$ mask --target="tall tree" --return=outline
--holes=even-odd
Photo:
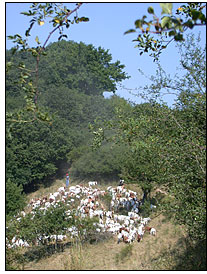
[[[48,55],[40,63],[40,82],[44,81],[44,85],[48,87],[52,84],[64,86],[82,93],[89,95],[103,95],[103,91],[116,91],[116,84],[128,77],[123,70],[125,66],[120,63],[120,61],[112,62],[112,56],[107,49],[106,51],[99,46],[97,50],[93,45],[86,45],[81,42],[79,44],[72,41],[66,42],[65,40],[49,45],[46,51]],[[52,71],[56,73],[51,74]]]
[[[153,77],[153,81],[152,85],[148,86],[148,91],[152,98],[150,103],[136,106],[131,114],[125,116],[125,110],[119,108],[117,114],[117,120],[113,125],[116,129],[116,139],[129,145],[130,151],[123,166],[122,173],[128,182],[136,183],[148,192],[154,188],[161,186],[168,192],[168,196],[167,203],[162,205],[168,214],[174,216],[178,222],[187,226],[190,238],[203,245],[206,238],[206,156],[206,128],[205,75],[206,71],[205,58],[205,50],[200,47],[197,40],[191,35],[180,46],[181,60],[181,64],[183,71],[182,77],[169,78],[163,69],[158,70],[159,77]],[[163,88],[176,92],[177,96],[177,101],[173,110],[162,103],[158,104],[153,98],[159,98],[162,94]],[[99,135],[95,131],[95,138],[101,139],[105,135],[103,127],[99,131]]]

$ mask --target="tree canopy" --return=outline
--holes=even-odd
[[[16,51],[14,56],[11,50],[7,51],[7,61],[14,63],[7,74],[6,97],[6,106],[8,113],[16,113],[17,123],[8,123],[6,151],[6,165],[7,169],[6,178],[17,185],[23,187],[23,190],[28,192],[35,189],[41,184],[46,184],[48,179],[55,175],[62,162],[74,163],[77,158],[77,150],[81,151],[78,157],[83,157],[85,152],[84,168],[86,173],[90,170],[85,165],[88,156],[93,159],[95,152],[91,152],[91,144],[90,140],[92,137],[87,125],[97,119],[102,122],[106,119],[112,118],[114,111],[114,104],[118,103],[118,99],[109,100],[104,98],[103,93],[106,90],[116,90],[116,83],[128,77],[123,70],[125,65],[121,65],[119,61],[113,63],[111,54],[106,50],[82,43],[60,41],[49,45],[44,51],[48,54],[39,60],[38,97],[38,107],[42,109],[47,116],[53,118],[49,123],[41,122],[35,119],[30,123],[21,120],[29,121],[31,114],[27,112],[22,112],[19,120],[18,113],[25,104],[23,96],[25,92],[19,82],[19,77],[21,73],[21,67],[23,63],[28,70],[32,70],[34,58],[27,52]],[[105,174],[109,175],[114,173],[111,163],[114,159],[109,159],[109,167]],[[27,81],[33,81],[32,76],[28,76]],[[91,174],[98,174],[96,167]],[[120,169],[115,168],[116,176]],[[99,172],[104,167],[104,163],[102,163]],[[83,151],[79,148],[84,148]]]

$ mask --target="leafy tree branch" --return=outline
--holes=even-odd
[[[124,33],[126,34],[133,33],[138,30],[142,33],[138,35],[137,39],[132,40],[137,43],[136,47],[140,49],[140,56],[145,52],[149,52],[149,55],[153,57],[155,62],[158,60],[161,53],[172,41],[184,41],[184,32],[188,29],[192,29],[198,26],[206,26],[206,16],[202,10],[207,6],[202,3],[188,3],[187,5],[183,5],[176,10],[176,14],[174,16],[172,13],[173,3],[161,3],[160,5],[162,10],[161,14],[165,15],[160,19],[154,12],[153,6],[148,8],[147,12],[153,16],[153,19],[148,21],[146,14],[142,18],[135,21],[135,29],[130,29]],[[157,39],[151,34],[156,34]]]

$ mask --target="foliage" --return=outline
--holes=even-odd
[[[135,106],[130,109],[120,107],[116,109],[116,118],[110,121],[108,125],[110,129],[115,127],[116,131],[111,139],[117,144],[125,144],[125,152],[124,157],[120,158],[121,162],[121,173],[126,182],[135,183],[139,182],[139,184],[142,188],[144,192],[150,192],[154,184],[157,184],[157,177],[159,173],[157,168],[160,163],[160,156],[161,152],[159,151],[160,147],[158,140],[157,134],[159,130],[157,117],[159,119],[162,107],[157,104],[153,106],[150,104],[144,104]],[[96,143],[97,134],[94,133]],[[104,135],[105,137],[105,129],[103,129]]]
[[[49,91],[56,90],[57,85],[68,89],[90,95],[102,95],[104,91],[116,91],[116,83],[117,83],[129,77],[123,72],[124,66],[118,61],[112,63],[112,57],[108,50],[104,50],[99,46],[97,50],[93,45],[86,45],[81,42],[79,44],[72,41],[67,42],[65,41],[58,41],[60,42],[50,44],[45,50],[48,54],[39,61],[38,70],[39,70],[38,79],[38,84],[39,94],[45,95],[45,90]],[[8,93],[11,89],[13,94],[15,94],[14,90],[15,86],[11,85],[11,80],[13,80],[14,84],[17,82],[19,73],[18,70],[18,64],[22,65],[23,59],[26,66],[31,70],[34,65],[32,57],[27,53],[22,54],[22,53],[18,51],[15,56],[15,61],[14,61],[10,51],[7,51],[7,62],[13,62],[13,65],[10,70],[7,77],[7,81]],[[28,76],[28,80],[32,78]],[[64,68],[62,65],[64,62]]]
[[[160,3],[161,8],[162,10],[161,14],[165,16],[161,18],[154,13],[153,7],[148,7],[147,12],[153,16],[153,19],[148,21],[146,15],[143,15],[142,19],[137,19],[134,24],[135,24],[135,29],[131,29],[125,32],[125,34],[137,32],[137,29],[141,31],[137,38],[132,41],[137,43],[136,47],[138,47],[141,55],[145,52],[151,52],[149,55],[153,57],[154,61],[158,60],[161,53],[172,41],[184,41],[184,32],[188,29],[192,29],[196,26],[206,26],[206,16],[203,11],[206,6],[204,3],[188,3],[187,5],[183,5],[177,9],[175,14],[172,13],[173,3]],[[155,38],[153,35],[156,34]]]
[[[149,217],[152,212],[151,207],[150,208],[151,202],[148,200],[144,202],[145,203],[141,205],[140,208],[140,213],[141,213],[140,215],[144,217]]]
[[[95,151],[91,151],[91,149],[90,148],[84,151],[83,150],[83,154],[73,165],[71,171],[72,176],[84,179],[88,178],[89,179],[98,178],[102,178],[112,176],[118,176],[121,170],[121,166],[126,150],[123,146],[113,146],[109,144],[104,146],[99,150]]]
[[[160,74],[148,89],[149,95],[154,96],[150,103],[139,105],[132,107],[132,111],[125,115],[125,110],[121,108],[117,109],[116,119],[107,124],[109,128],[113,127],[117,129],[114,137],[116,143],[121,142],[125,143],[129,148],[123,164],[121,173],[126,182],[138,184],[147,195],[152,190],[162,186],[169,195],[168,203],[162,204],[161,207],[169,216],[174,217],[176,221],[187,226],[190,238],[198,242],[203,242],[206,238],[206,180],[205,176],[206,164],[206,113],[205,90],[205,80],[202,78],[205,74],[205,53],[195,41],[191,35],[185,43],[181,44],[180,52],[182,52],[181,63],[183,70],[183,77],[172,79],[164,73]],[[154,98],[160,98],[160,92],[166,85],[177,92],[177,100],[174,109],[170,109],[163,103],[157,103]],[[104,137],[106,128],[99,128],[103,134],[98,137],[99,141]],[[96,132],[95,135],[95,143],[98,143]],[[196,72],[202,71],[201,75]]]
[[[24,264],[25,262],[23,254],[21,252],[20,248],[16,249],[17,250],[9,248],[6,245],[6,258],[5,269],[8,270],[24,270]]]
[[[72,42],[68,43],[60,40],[68,37],[64,33],[64,29],[69,27],[71,24],[90,21],[85,17],[78,17],[77,11],[83,3],[78,3],[73,10],[69,10],[61,4],[51,3],[41,4],[33,3],[28,12],[22,12],[22,14],[28,17],[32,17],[29,28],[25,32],[25,39],[18,34],[11,36],[7,36],[17,45],[11,51],[10,58],[7,63],[7,74],[15,67],[16,74],[15,85],[20,86],[15,88],[9,83],[12,77],[8,76],[7,86],[16,91],[20,91],[21,95],[24,95],[24,103],[18,111],[12,112],[7,112],[7,122],[9,126],[18,122],[25,123],[37,120],[49,122],[51,118],[48,112],[41,108],[39,102],[41,91],[52,84],[66,86],[70,88],[86,94],[102,94],[105,90],[112,91],[116,91],[116,83],[127,77],[123,70],[124,66],[118,61],[111,63],[112,57],[109,53],[100,47],[96,50],[91,44],[87,46],[82,43],[78,44]],[[37,24],[41,27],[46,23],[53,23],[53,29],[49,34],[44,43],[40,42],[38,36],[36,36],[37,47],[31,48],[28,44],[28,38],[34,25]],[[59,29],[59,36],[57,45],[46,46],[52,34]],[[14,63],[13,53],[21,55],[30,60],[29,65],[23,59],[18,63]],[[26,112],[30,118],[26,120],[22,118]],[[76,13],[72,21],[68,18],[74,13]],[[47,18],[53,17],[51,21],[47,22]],[[50,55],[42,59],[43,55]],[[44,82],[44,87],[39,83]],[[55,69],[56,73],[50,71]],[[56,55],[61,51],[61,55]],[[50,65],[48,69],[48,62]],[[64,62],[64,68],[62,65]]]
[[[176,99],[176,105],[183,109],[194,105],[192,101],[202,103],[205,96],[206,88],[206,46],[202,48],[200,45],[201,39],[200,34],[196,37],[192,34],[187,34],[185,42],[181,42],[176,45],[180,56],[180,60],[179,61],[180,65],[178,69],[180,74],[176,73],[172,78],[161,66],[159,62],[157,62],[157,68],[154,75],[148,77],[143,71],[139,70],[146,78],[150,80],[151,84],[139,88],[139,92],[146,100],[153,101],[157,101],[159,100],[162,104],[164,101],[164,96],[169,95],[173,95]]]
[[[31,189],[34,184],[38,183],[55,174],[60,161],[66,159],[67,154],[69,163],[74,162],[75,152],[80,144],[88,146],[87,141],[91,138],[87,128],[88,123],[99,117],[100,121],[113,115],[113,103],[103,98],[102,94],[105,89],[114,89],[116,81],[126,78],[125,72],[121,72],[123,66],[119,65],[119,61],[109,64],[112,58],[107,52],[100,48],[97,50],[91,45],[87,46],[82,43],[78,44],[73,42],[69,42],[61,41],[61,42],[50,44],[46,50],[48,54],[39,64],[39,90],[42,94],[39,98],[39,105],[50,117],[54,114],[52,123],[48,124],[41,124],[36,121],[32,123],[17,123],[10,126],[10,122],[8,122],[7,146],[7,177],[17,181],[19,185],[31,185]],[[14,66],[10,71],[9,77],[7,80],[7,108],[8,112],[21,110],[23,102],[21,88],[17,88],[14,92],[12,82],[18,81],[17,69]],[[31,68],[33,59],[26,53],[18,52],[16,54],[15,64],[21,64],[23,59],[27,66]],[[80,78],[80,70],[84,73],[87,82],[92,76],[93,81],[81,88],[80,83],[83,78],[83,73]],[[29,117],[26,112],[20,116],[27,122]],[[9,62],[12,57],[11,51],[7,51]],[[77,64],[79,54],[81,58]],[[57,60],[54,63],[54,54]],[[62,68],[63,61],[65,65],[63,70]],[[100,67],[95,71],[94,67]],[[71,79],[70,84],[67,79]],[[57,84],[59,84],[59,88],[57,90]]]
[[[49,208],[43,210],[41,207],[37,207],[23,217],[22,215],[17,215],[18,219],[14,217],[7,222],[7,243],[11,243],[14,235],[16,239],[21,239],[30,244],[30,248],[25,251],[21,247],[13,248],[6,248],[7,256],[6,266],[7,270],[24,269],[24,262],[43,259],[55,251],[58,251],[58,246],[60,245],[63,251],[66,244],[70,243],[70,245],[80,244],[84,241],[88,241],[94,237],[96,218],[87,218],[83,219],[77,216],[75,207],[62,202],[58,202],[55,204],[51,204]],[[62,243],[58,243],[57,238],[53,240],[51,239],[56,235],[66,235],[68,238]],[[72,236],[68,230],[70,227],[77,228],[77,236]]]
[[[23,210],[24,207],[26,202],[25,196],[23,193],[23,189],[21,185],[19,186],[15,183],[8,179],[6,183],[6,216],[11,217],[15,215],[18,211]]]
[[[79,2],[74,9],[69,10],[60,3],[33,3],[28,11],[22,12],[23,15],[30,18],[30,24],[23,37],[18,34],[8,37],[15,45],[11,50],[7,50],[6,83],[7,111],[6,115],[7,143],[6,152],[7,178],[24,187],[24,191],[32,191],[40,184],[44,184],[46,179],[56,173],[60,162],[69,156],[68,160],[71,164],[77,157],[75,151],[78,146],[86,144],[91,135],[86,128],[88,123],[93,121],[99,115],[103,119],[112,113],[111,103],[104,102],[103,94],[105,90],[116,91],[116,83],[129,77],[123,71],[124,66],[118,61],[112,63],[112,57],[109,51],[101,48],[96,49],[93,45],[87,45],[79,43],[60,41],[68,36],[63,32],[75,23],[90,21],[87,17],[78,17],[77,11],[83,5]],[[28,38],[34,30],[35,25],[41,27],[45,24],[52,24],[53,28],[42,44],[37,36],[35,37],[36,47],[31,48],[28,43]],[[59,30],[59,42],[47,45],[52,34]],[[40,121],[48,122],[40,125]],[[70,17],[75,14],[73,21]]]
[[[72,41],[67,42],[65,41],[60,41],[49,45],[46,49],[47,55],[42,60],[39,65],[40,73],[39,79],[41,80],[43,75],[44,77],[45,86],[47,87],[53,84],[66,87],[88,95],[102,95],[104,91],[111,91],[115,92],[116,88],[116,83],[117,83],[129,77],[126,74],[123,70],[125,66],[120,63],[120,61],[112,62],[112,57],[108,50],[104,50],[103,48],[99,47],[96,49],[92,44],[86,45],[82,42],[76,43]],[[55,71],[55,73],[50,73]]]
[[[66,136],[67,132],[62,121],[58,119],[56,119],[51,127],[44,124],[40,124],[36,122],[32,124],[17,124],[13,133],[13,138],[7,139],[6,154],[6,162],[7,172],[6,176],[17,183],[19,185],[25,185],[40,181],[49,176],[55,174],[59,161],[65,159],[66,153],[71,150],[72,145],[71,141],[72,137]]]
[[[138,184],[146,195],[158,187],[164,188],[168,196],[161,201],[160,208],[179,223],[187,226],[193,248],[199,245],[202,251],[206,237],[206,180],[205,176],[206,164],[206,72],[205,49],[199,47],[200,37],[196,40],[193,35],[186,36],[186,43],[183,42],[185,30],[198,25],[205,25],[204,5],[200,3],[189,3],[177,9],[177,14],[184,17],[176,18],[172,13],[172,3],[161,3],[163,17],[161,20],[155,15],[152,7],[148,7],[148,13],[153,15],[153,20],[146,22],[146,15],[140,20],[135,20],[135,27],[143,32],[135,39],[142,53],[151,51],[155,61],[171,41],[180,41],[179,48],[181,56],[180,62],[183,74],[180,78],[177,74],[172,80],[158,63],[157,75],[151,77],[152,85],[143,88],[150,98],[149,103],[133,105],[115,96],[107,100],[103,98],[103,91],[116,91],[116,84],[128,77],[123,71],[124,67],[119,61],[112,63],[112,56],[105,50],[100,47],[96,49],[91,45],[79,44],[72,42],[59,41],[46,47],[47,42],[54,31],[59,30],[60,40],[65,37],[63,27],[68,28],[70,24],[88,20],[84,17],[75,17],[73,21],[67,20],[69,16],[79,8],[80,4],[74,10],[60,9],[61,5],[50,3],[42,4],[34,3],[29,11],[22,14],[33,17],[25,34],[27,38],[36,22],[41,28],[46,22],[46,17],[53,14],[52,24],[54,28],[41,48],[38,36],[36,38],[37,48],[29,48],[27,40],[18,35],[11,37],[18,46],[7,52],[7,118],[6,155],[7,173],[6,212],[9,216],[8,220],[24,207],[24,196],[21,191],[27,186],[32,189],[37,183],[44,183],[48,177],[55,174],[61,161],[67,159],[71,166],[72,175],[83,178],[119,175],[128,183]],[[93,231],[93,220],[88,219],[80,220],[74,213],[70,221],[65,213],[69,209],[66,205],[60,204],[44,213],[37,209],[34,216],[30,213],[19,221],[12,219],[7,235],[10,242],[14,235],[31,243],[38,237],[65,232],[65,228],[74,225],[78,228],[81,239],[88,236],[92,241],[95,237]],[[162,95],[173,92],[178,98],[172,110],[162,102]],[[143,215],[147,215],[150,205],[148,198],[141,209]],[[103,145],[99,150],[91,151],[91,133],[94,134],[95,148]],[[149,27],[153,27],[160,40],[150,36],[154,32]],[[91,233],[85,235],[83,230],[86,226]],[[106,196],[104,202],[108,203],[110,197]],[[52,114],[54,113],[53,122],[49,123]],[[170,39],[164,45],[166,37]],[[132,29],[126,33],[137,31]],[[48,54],[42,58],[43,52]],[[48,121],[41,125],[40,121]],[[87,126],[90,122],[90,132]]]

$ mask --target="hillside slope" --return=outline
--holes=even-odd
[[[142,242],[135,241],[130,244],[123,243],[117,244],[117,236],[92,244],[88,243],[75,245],[65,249],[64,252],[56,253],[46,258],[40,260],[36,262],[32,261],[23,266],[25,270],[167,270],[186,269],[185,259],[183,261],[183,254],[185,254],[187,246],[186,237],[187,235],[183,226],[175,225],[164,216],[163,215],[153,216],[149,226],[155,227],[157,231],[157,235],[153,237],[147,233],[144,234],[144,237]],[[45,189],[41,189],[35,193],[31,194],[30,195],[29,199],[42,196],[54,191],[59,187],[64,185],[64,180],[58,180],[50,187]],[[108,185],[98,185],[102,189],[106,189]],[[133,190],[140,191],[139,187],[133,186]],[[72,185],[74,185],[78,182],[73,182]],[[115,181],[111,184],[115,185]]]
[[[180,256],[185,250],[185,235],[184,231],[181,227],[176,226],[169,222],[166,222],[164,216],[159,216],[152,221],[152,225],[157,228],[157,234],[156,238],[152,237],[149,235],[145,234],[143,241],[139,243],[134,241],[131,245],[123,243],[117,244],[116,237],[105,242],[101,242],[97,244],[87,244],[80,246],[66,249],[63,253],[55,254],[50,257],[43,259],[36,263],[32,262],[25,266],[25,270],[176,270],[180,263],[184,269],[183,261],[179,261]]]

